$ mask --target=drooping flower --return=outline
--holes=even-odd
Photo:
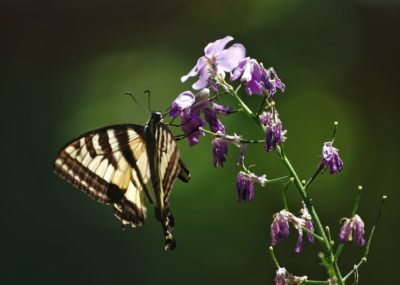
[[[240,80],[244,83],[246,93],[249,95],[257,94],[258,95],[264,95],[267,93],[271,97],[275,95],[277,88],[284,92],[285,86],[279,78],[276,72],[272,67],[267,69],[265,69],[263,65],[257,62],[257,60],[247,57],[240,62],[233,72],[231,77],[231,81],[237,80],[240,76]]]
[[[315,232],[311,216],[307,208],[303,202],[303,208],[299,211],[301,211],[301,218],[305,221],[304,226],[307,230],[313,233]],[[306,235],[310,243],[314,243],[314,236],[311,234],[307,232]]]
[[[341,243],[343,243],[347,241],[351,241],[353,238],[353,230],[354,232],[354,237],[356,245],[361,246],[365,244],[364,234],[365,232],[364,227],[364,223],[360,217],[360,216],[356,214],[351,219],[345,218],[343,219],[344,221],[339,233],[339,239]]]
[[[283,93],[285,90],[285,84],[281,81],[273,67],[269,67],[271,68],[265,69],[265,74],[266,78],[264,80],[265,84],[265,88],[268,92],[270,96],[274,96],[277,90],[277,88],[280,89]]]
[[[288,284],[285,279],[286,279],[287,272],[285,268],[284,267],[280,267],[276,272],[275,283],[277,285],[284,285]]]
[[[356,214],[353,218],[353,224],[355,243],[359,246],[363,246],[365,243],[364,234],[365,232],[364,227],[364,223],[361,218],[357,215]]]
[[[298,231],[298,237],[294,251],[297,253],[300,253],[302,251],[303,241],[303,231],[304,230],[300,229]]]
[[[303,227],[306,227],[307,219],[310,218],[308,213],[304,207],[302,210],[303,214],[301,218],[297,217],[293,214],[286,210],[282,210],[279,212],[274,214],[273,219],[271,226],[271,244],[275,245],[285,238],[289,236],[289,223],[295,227],[298,232],[298,237],[295,248],[295,252],[297,253],[301,252],[303,243]],[[314,233],[314,229],[312,223],[308,223],[307,229]],[[307,238],[310,242],[314,241],[313,237],[307,233]]]
[[[213,69],[215,72],[223,77],[225,76],[225,72],[231,72],[239,63],[245,56],[246,50],[242,44],[234,44],[228,48],[225,49],[225,47],[229,42],[233,40],[233,37],[227,36],[214,42],[210,43],[205,47],[204,52],[205,55],[199,58],[196,65],[194,67],[187,75],[181,77],[181,81],[184,82],[190,77],[195,77],[193,76],[199,75],[199,79],[192,85],[193,89],[198,90],[210,85],[210,81],[211,75],[208,69]]]
[[[280,144],[286,140],[286,139],[285,135],[287,131],[286,130],[282,130],[282,124],[280,119],[276,110],[271,111],[273,112],[267,111],[269,112],[264,112],[260,115],[260,119],[262,123],[266,128],[266,138],[265,149],[267,152],[271,152],[272,150],[276,149],[276,146]]]
[[[285,210],[283,210],[273,215],[273,221],[271,225],[271,233],[272,245],[275,245],[285,238],[287,238],[289,234],[289,212]]]
[[[213,139],[212,143],[213,157],[213,163],[215,167],[221,166],[222,168],[224,161],[225,163],[227,152],[228,154],[228,144],[232,144],[238,147],[241,147],[241,142],[242,138],[236,134],[232,135],[228,135],[224,134],[220,131],[216,131],[217,137]]]
[[[232,113],[231,108],[223,106],[209,100],[210,90],[205,88],[195,95],[190,91],[185,91],[178,95],[176,99],[172,102],[169,115],[174,118],[181,117],[182,121],[182,129],[185,135],[188,137],[189,145],[194,145],[199,143],[199,137],[204,135],[203,131],[199,130],[200,127],[204,127],[205,121],[209,124],[212,131],[214,132],[225,133],[225,129],[221,121],[217,118],[217,114],[226,115]],[[201,118],[201,113],[204,113],[204,119]]]
[[[237,190],[238,200],[241,201],[249,201],[253,199],[254,197],[254,185],[252,185],[256,182],[260,184],[262,188],[267,180],[265,174],[261,176],[258,176],[251,172],[246,172],[240,171],[237,176],[236,186]]]
[[[213,157],[213,163],[215,167],[221,166],[222,168],[224,161],[225,163],[227,152],[228,154],[228,145],[226,141],[224,139],[220,138],[216,137],[218,138],[213,139],[212,143]]]
[[[321,165],[323,166],[323,170],[325,170],[329,168],[331,174],[336,174],[342,170],[343,168],[343,162],[339,156],[338,151],[338,149],[337,149],[332,146],[333,142],[325,142],[322,151],[322,156]]]
[[[303,221],[298,221],[296,226],[295,224],[295,226],[298,231],[298,237],[296,245],[295,250],[296,253],[300,253],[302,251],[303,243],[303,225],[308,230],[313,233],[314,233],[314,229],[311,217],[304,203],[303,204],[303,208],[299,211],[301,211],[301,220]],[[313,235],[308,232],[306,232],[307,239],[308,239],[310,243],[314,243],[314,239]]]

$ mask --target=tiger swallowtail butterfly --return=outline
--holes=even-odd
[[[155,208],[156,219],[161,223],[165,239],[165,250],[175,249],[175,240],[171,232],[174,225],[174,221],[168,200],[174,180],[178,177],[184,182],[188,182],[190,178],[189,172],[181,160],[174,136],[168,128],[162,121],[162,114],[154,111],[145,126],[130,124],[116,125],[102,128],[86,133],[66,144],[56,157],[54,164],[54,170],[56,174],[101,203],[112,204],[115,216],[120,220],[124,226],[129,224],[134,227],[143,225],[146,218],[146,208],[144,204],[144,195]]]

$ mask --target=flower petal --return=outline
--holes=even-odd
[[[193,77],[195,76],[205,68],[207,63],[207,60],[205,56],[203,56],[199,58],[196,65],[195,65],[189,73],[181,77],[181,82],[185,82],[189,77]]]
[[[220,52],[220,54],[216,56],[216,63],[221,67],[223,71],[229,72],[231,71],[238,66],[239,62],[245,57],[246,51],[245,47],[241,44],[235,44],[230,47]]]
[[[227,36],[223,38],[210,43],[205,47],[204,52],[206,57],[211,58],[215,55],[221,52],[225,47],[227,43],[233,40],[233,37],[231,36]]]

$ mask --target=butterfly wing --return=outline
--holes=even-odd
[[[54,172],[99,202],[113,204],[115,215],[125,224],[130,224],[135,227],[143,224],[146,217],[146,209],[143,203],[143,193],[150,195],[146,185],[150,178],[150,172],[146,146],[143,136],[144,128],[138,125],[115,125],[88,132],[67,144],[58,154],[54,163]]]

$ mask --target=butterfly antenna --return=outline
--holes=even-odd
[[[137,100],[133,94],[129,92],[125,92],[125,96],[126,95],[132,98],[132,101],[133,99],[135,103],[145,112],[147,112],[143,107]]]
[[[150,105],[150,99],[151,95],[150,90],[145,90],[144,93],[147,94],[148,98],[147,101],[148,105],[148,109],[151,114],[152,112]]]

